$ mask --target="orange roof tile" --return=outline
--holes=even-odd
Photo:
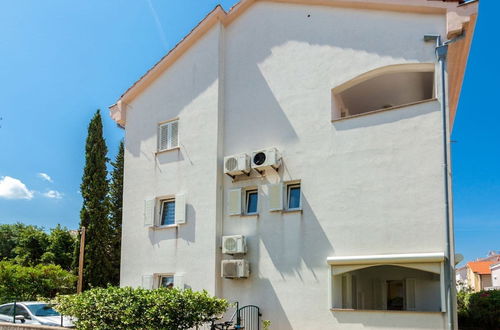
[[[468,262],[467,265],[474,273],[477,273],[481,275],[490,274],[491,274],[490,266],[495,262],[493,261],[478,261],[476,262]]]

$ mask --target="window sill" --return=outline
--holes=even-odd
[[[408,313],[432,314],[441,314],[445,312],[440,311],[422,311],[394,310],[375,310],[365,309],[367,310],[361,309],[352,309],[334,308],[329,309],[333,312],[369,312],[373,313],[373,312],[377,313],[378,312],[395,314]]]
[[[408,107],[415,105],[432,102],[439,100],[436,98],[431,98],[433,99],[429,99],[410,103],[396,106],[384,109],[381,109],[370,111],[364,113],[352,115],[344,117],[333,119],[330,121],[333,123],[351,119],[365,116],[384,112]]]
[[[259,217],[259,213],[254,213],[250,214],[242,214],[241,217],[251,218],[252,217],[258,218]]]
[[[180,150],[180,146],[176,147],[155,152],[155,155],[157,155],[161,154],[166,153],[177,150]]]
[[[158,231],[172,229],[172,228],[176,228],[180,225],[176,224],[171,224],[173,225],[154,226],[149,227],[151,230]]]
[[[301,209],[291,209],[289,210],[282,210],[281,213],[286,214],[298,213],[302,214],[303,212],[303,210]]]

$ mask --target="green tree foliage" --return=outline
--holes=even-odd
[[[48,238],[49,243],[45,253],[42,255],[41,260],[44,263],[50,263],[54,264],[59,265],[64,269],[69,271],[71,268],[73,253],[76,242],[75,238],[71,234],[67,228],[58,225],[52,229]]]
[[[492,291],[483,291],[471,293],[467,292],[459,292],[457,295],[457,300],[459,323],[460,329],[469,329],[500,330],[500,290],[494,290]]]
[[[120,142],[118,153],[115,160],[112,164],[113,169],[111,175],[110,189],[109,193],[110,197],[110,214],[111,236],[111,263],[113,272],[110,281],[111,284],[115,285],[119,285],[120,273],[121,243],[122,223],[122,212],[123,190],[124,157],[124,146],[123,142]]]
[[[223,313],[227,310],[228,304],[226,300],[210,296],[206,291],[198,292],[190,290],[167,289],[163,288],[152,290],[127,288],[109,287],[105,288],[95,288],[78,295],[60,296],[56,298],[56,309],[63,314],[72,316],[77,318],[76,324],[78,329],[120,330],[125,329],[167,329],[171,330],[178,329],[188,329],[200,326],[214,317]]]
[[[8,261],[0,261],[0,304],[17,299],[18,301],[23,300],[35,300],[39,297],[51,298],[55,297],[57,293],[64,294],[69,294],[75,292],[75,285],[76,277],[69,272],[64,270],[60,266],[54,265],[38,265],[34,267],[27,267]]]
[[[22,230],[20,231],[16,247],[14,248],[14,252],[16,255],[15,259],[17,263],[26,266],[33,266],[40,263],[42,256],[46,251],[49,244],[49,238],[47,233],[42,230],[44,229],[34,226],[27,226]]]
[[[18,245],[19,239],[21,233],[26,227],[26,225],[19,223],[14,224],[0,224],[0,261],[3,260],[13,259],[17,256],[14,251],[15,247]]]
[[[103,135],[103,127],[99,109],[92,118],[88,127],[88,135],[86,140],[85,155],[85,164],[84,171],[80,188],[83,200],[83,204],[80,214],[80,229],[83,225],[86,229],[84,273],[84,288],[106,286],[110,281],[113,275],[113,272],[110,255],[111,245],[111,228],[108,214],[109,210],[107,168],[107,147]],[[73,265],[75,269],[78,264],[79,246],[79,239],[75,248]]]

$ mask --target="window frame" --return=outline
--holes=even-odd
[[[299,182],[292,182],[286,184],[286,203],[285,210],[288,211],[301,211],[302,209],[302,192],[301,183]],[[291,208],[290,205],[291,190],[294,188],[299,188],[299,203],[298,207]]]
[[[176,226],[175,215],[176,200],[175,197],[164,197],[166,198],[162,198],[158,199],[159,207],[159,218],[157,223],[157,227],[169,227]],[[173,222],[170,224],[163,224],[163,222],[164,203],[169,203],[171,202],[175,203],[174,204],[174,209]]]
[[[157,132],[157,152],[164,152],[166,151],[178,149],[180,145],[179,136],[179,118],[175,118],[170,120],[169,120],[158,123]],[[164,126],[168,126],[167,133],[168,131],[167,143],[167,147],[163,149],[161,147],[161,141],[162,135],[161,131]],[[172,145],[172,127],[176,122],[177,124],[177,145],[173,146]]]
[[[244,215],[251,216],[260,214],[259,213],[259,192],[257,188],[249,188],[244,190],[245,196]],[[249,204],[251,194],[255,194],[257,199],[256,202],[255,212],[249,212],[249,208],[250,202]]]
[[[156,276],[156,287],[159,288],[169,288],[161,286],[163,277],[164,278],[171,278],[172,280],[172,288],[175,287],[175,274],[173,273],[163,273],[159,274],[155,274]]]

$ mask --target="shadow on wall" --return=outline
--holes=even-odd
[[[320,281],[314,269],[325,269],[327,257],[334,254],[334,249],[311,208],[307,200],[306,196],[302,196],[302,203],[303,213],[292,213],[288,214],[276,213],[274,217],[268,221],[258,223],[258,234],[268,253],[275,267],[280,273],[283,280],[286,280],[286,275],[298,276],[302,282],[303,279],[304,264],[316,281]]]
[[[187,241],[189,245],[191,243],[195,243],[196,233],[196,210],[191,204],[187,204],[186,207],[186,223],[173,228],[160,229],[154,230],[150,229],[148,234],[150,242],[152,245],[160,247],[162,241],[171,240],[176,240],[177,243],[181,239]]]

